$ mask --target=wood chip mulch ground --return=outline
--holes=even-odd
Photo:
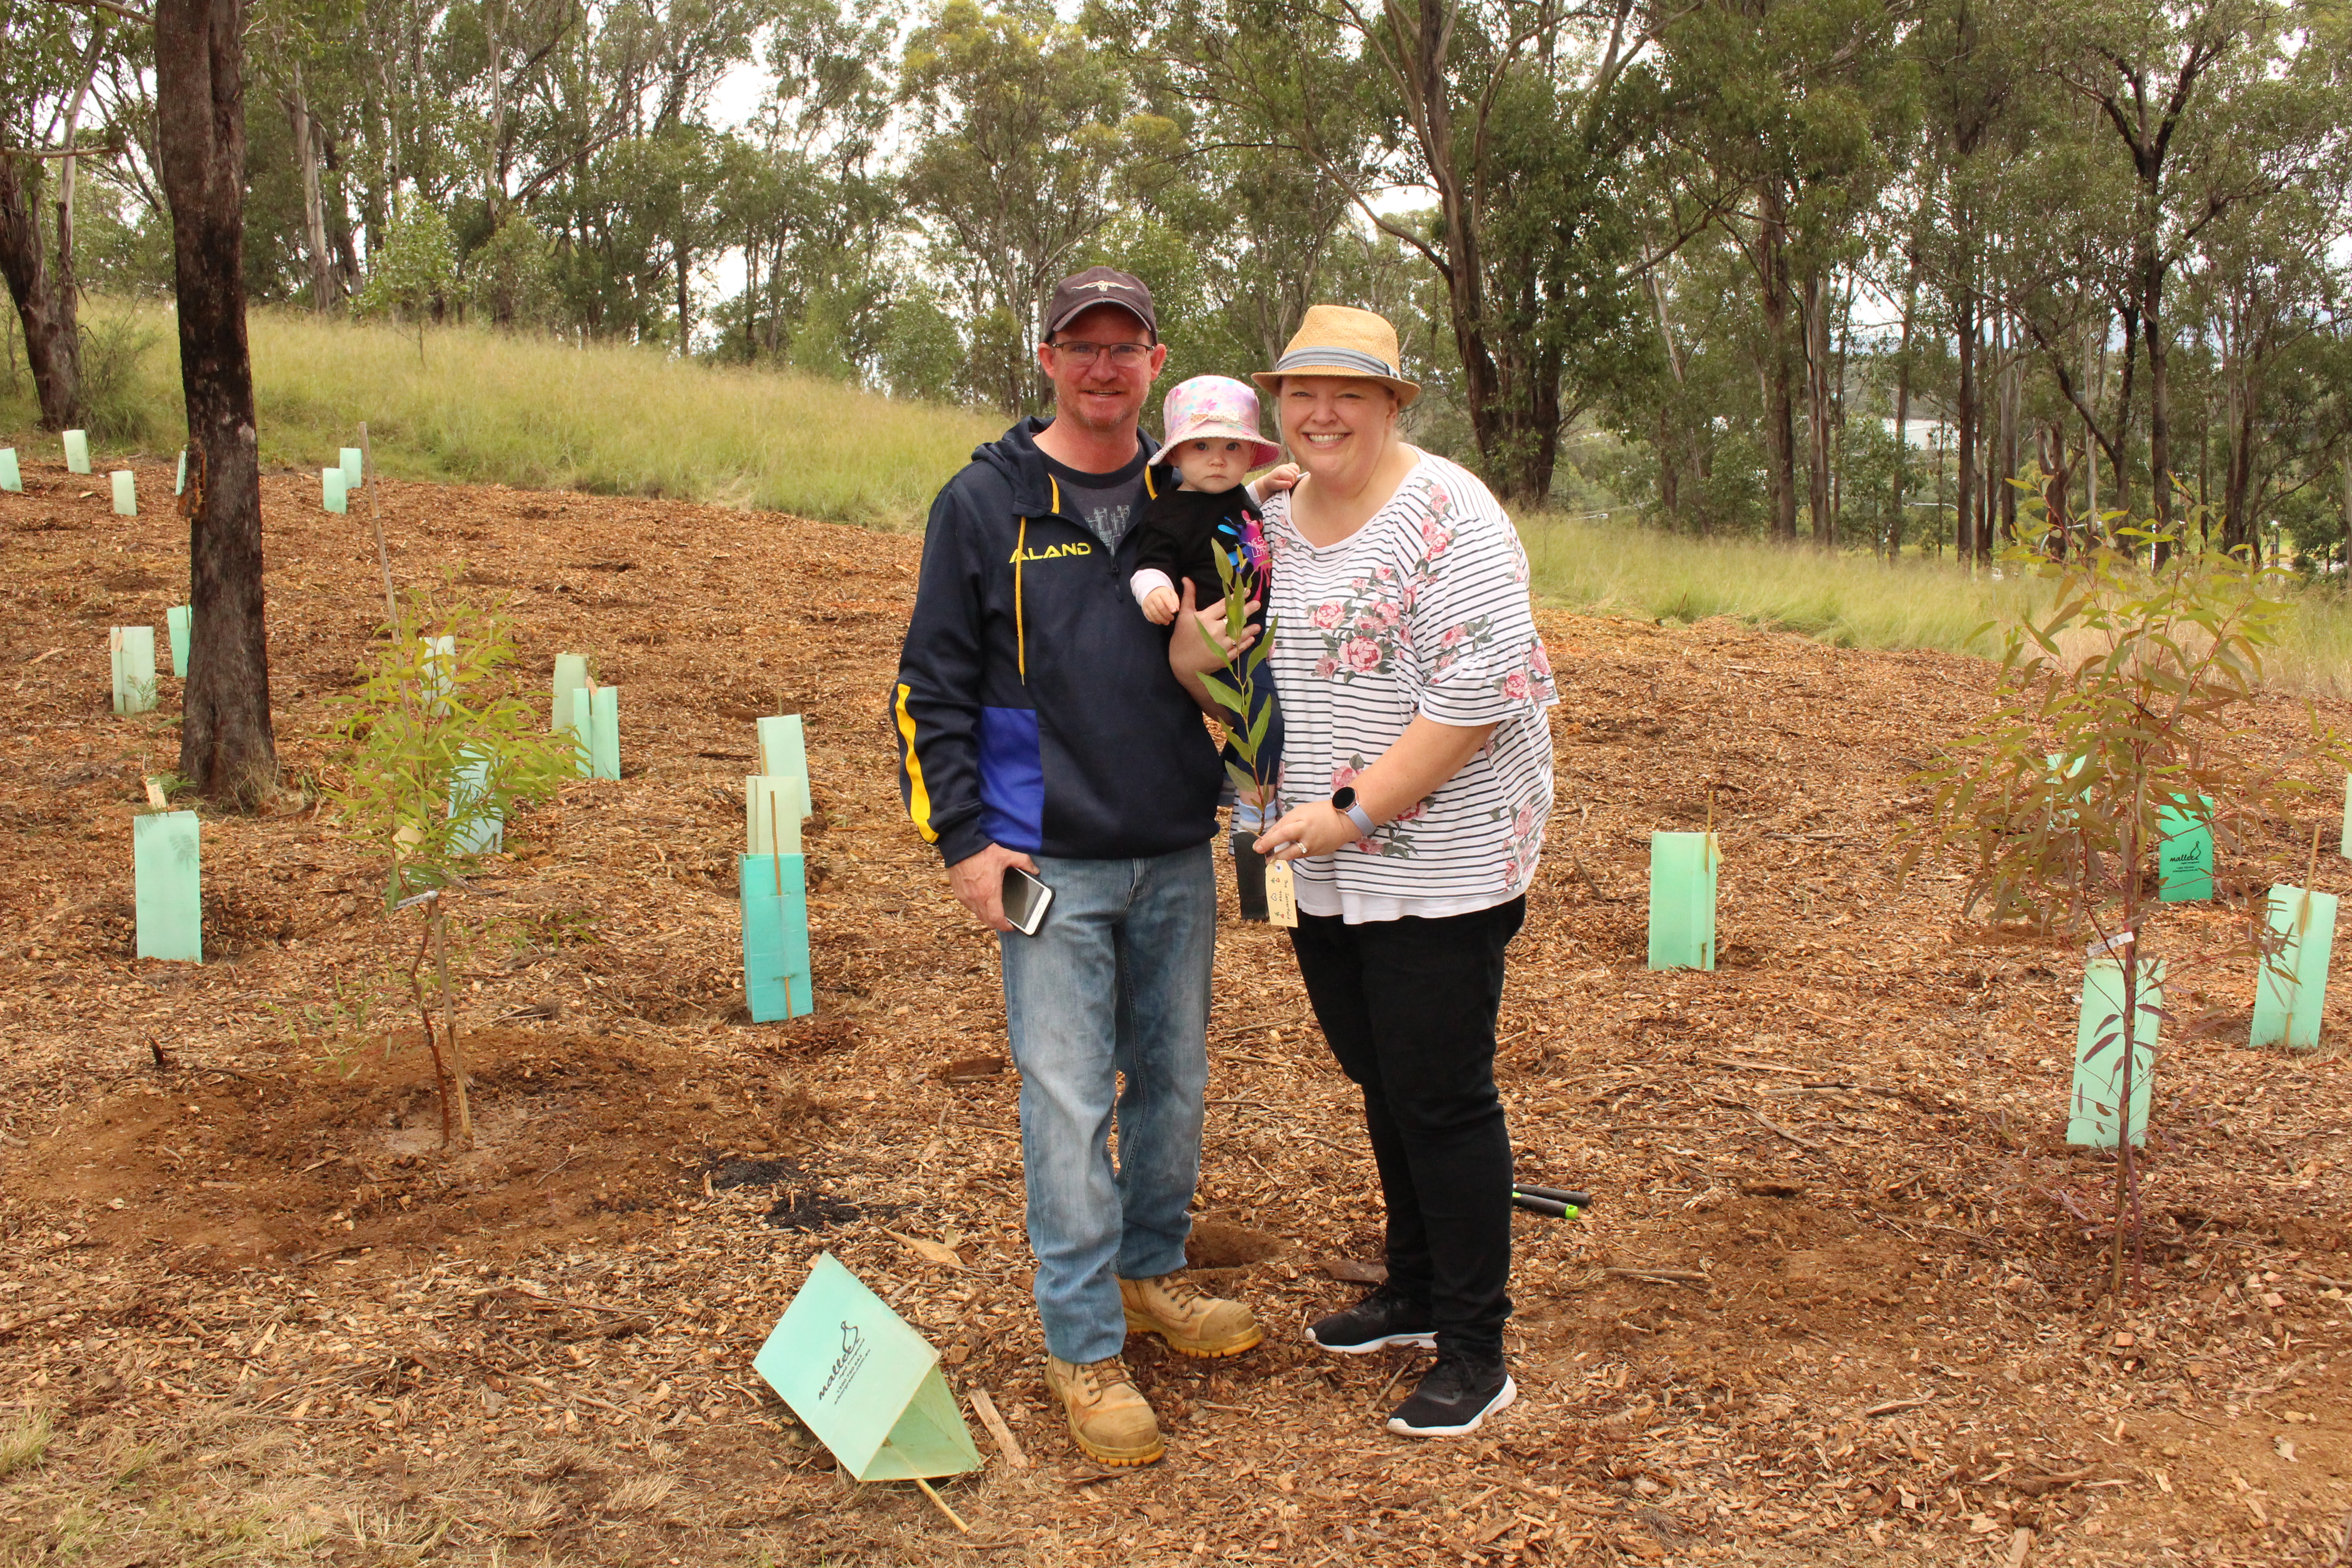
[[[1164,1464],[1108,1475],[1076,1456],[1042,1387],[993,941],[966,920],[899,812],[883,697],[913,587],[918,540],[679,503],[385,484],[395,574],[508,601],[534,701],[557,651],[586,651],[622,693],[625,772],[520,818],[463,912],[478,1147],[445,1157],[428,1075],[394,975],[415,943],[316,792],[338,776],[322,732],[383,616],[365,518],[324,515],[313,476],[266,479],[273,686],[288,795],[272,814],[205,818],[205,964],[134,958],[129,817],[176,752],[177,681],[151,717],[110,716],[105,628],[162,620],[187,580],[167,465],[138,462],[145,514],[111,517],[103,484],[28,461],[25,495],[0,495],[0,664],[15,720],[0,736],[0,1563],[2336,1563],[2347,1555],[2352,1106],[2340,1058],[2247,1049],[2251,967],[2210,956],[2238,916],[2224,906],[2173,912],[2158,935],[2203,1025],[2169,1039],[2158,1080],[2145,1259],[2122,1303],[2098,1293],[2110,1161],[2062,1142],[2082,949],[2011,939],[1960,919],[1957,867],[1897,884],[1888,834],[1916,801],[1904,778],[1986,705],[1990,667],[1956,656],[1861,654],[1717,622],[1683,629],[1550,614],[1559,803],[1504,1010],[1502,1070],[1523,1175],[1597,1194],[1582,1223],[1519,1216],[1512,1345],[1521,1402],[1474,1440],[1416,1445],[1380,1430],[1411,1361],[1310,1354],[1301,1323],[1351,1299],[1378,1252],[1378,1202],[1350,1089],[1329,1063],[1279,937],[1229,919],[1222,938],[1197,1268],[1269,1326],[1262,1350],[1221,1364],[1130,1352],[1171,1439]],[[940,1348],[957,1394],[992,1400],[1025,1466],[973,1422],[988,1467],[941,1487],[970,1536],[908,1485],[850,1487],[751,1371],[749,1360],[819,1250],[835,1252]],[[816,814],[808,831],[818,1016],[780,1027],[743,1020],[732,883],[758,714],[806,714]],[[1648,833],[1704,825],[1711,791],[1724,856],[1718,973],[1644,970]],[[2263,852],[2298,863],[2311,823],[2280,823]],[[2243,857],[2222,868],[2241,899],[2273,874]],[[2282,743],[2300,721],[2284,696],[2259,721]],[[2352,866],[2327,855],[2318,886],[2352,891]]]

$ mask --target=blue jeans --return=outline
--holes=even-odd
[[[1105,860],[1035,858],[1055,899],[1036,936],[1000,935],[1011,1051],[1022,1077],[1020,1105],[1029,1240],[1037,1261],[1034,1290],[1049,1352],[1076,1364],[1119,1354],[1127,1333],[1117,1279],[1156,1277],[1182,1268],[1198,1175],[1207,1077],[1206,1035],[1217,901],[1209,842],[1157,858]],[[1115,1112],[1120,1150],[1115,1168],[1108,1145]]]

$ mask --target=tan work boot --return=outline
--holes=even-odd
[[[1165,1450],[1152,1409],[1129,1378],[1118,1357],[1084,1364],[1072,1363],[1048,1354],[1045,1365],[1046,1384],[1066,1407],[1070,1430],[1081,1451],[1106,1467],[1139,1466],[1159,1460]]]
[[[1126,1323],[1129,1331],[1158,1334],[1171,1350],[1192,1358],[1218,1358],[1240,1353],[1260,1344],[1264,1334],[1244,1304],[1209,1296],[1192,1284],[1181,1273],[1173,1272],[1152,1279],[1118,1280]]]

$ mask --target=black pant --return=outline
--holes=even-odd
[[[1367,1127],[1383,1189],[1390,1284],[1410,1297],[1428,1300],[1440,1349],[1497,1355],[1507,1316],[1512,1172],[1510,1143],[1492,1068],[1507,945],[1524,922],[1523,897],[1490,909],[1457,916],[1346,924],[1340,918],[1302,914],[1291,940],[1315,1013],[1339,1065],[1362,1091]]]

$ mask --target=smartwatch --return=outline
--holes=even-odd
[[[1357,793],[1352,786],[1343,786],[1334,791],[1331,799],[1331,805],[1349,818],[1362,837],[1368,837],[1374,832],[1376,825],[1369,814],[1358,802]]]

